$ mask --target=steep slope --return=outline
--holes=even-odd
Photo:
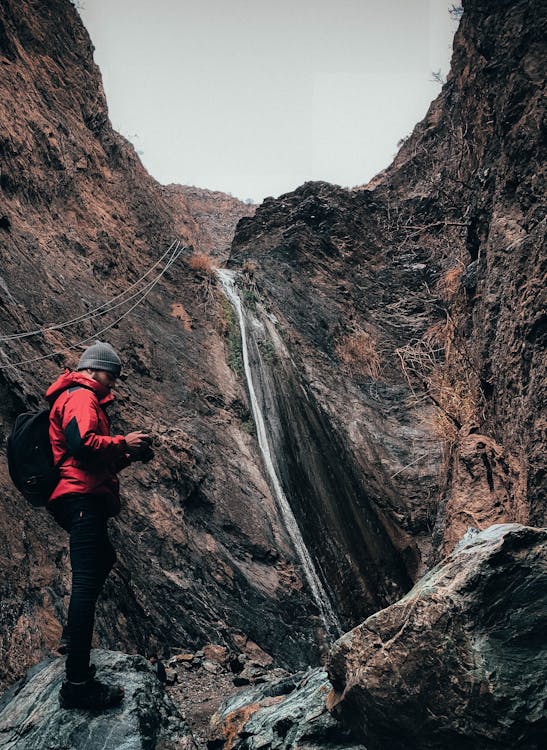
[[[117,405],[111,414],[115,432],[144,427],[156,437],[156,461],[123,477],[123,513],[112,525],[119,560],[98,613],[97,632],[101,645],[144,653],[169,653],[215,639],[241,651],[249,637],[293,665],[304,663],[315,651],[313,610],[261,471],[256,444],[250,432],[243,388],[226,363],[226,315],[211,277],[189,268],[187,250],[132,313],[134,300],[97,318],[35,336],[0,341],[0,438],[2,450],[16,413],[42,404],[41,394],[64,366],[75,366],[82,347],[76,345],[129,313],[105,334],[127,363]],[[200,197],[192,198],[192,212],[181,196],[174,207],[170,197],[144,170],[130,145],[111,128],[89,37],[69,0],[38,3],[31,0],[5,0],[0,11],[0,287],[0,335],[31,331],[83,315],[135,284],[177,237],[203,251],[202,239],[215,221],[192,218]],[[55,646],[67,605],[68,581],[67,539],[45,512],[33,512],[12,489],[4,461],[0,462],[1,511],[0,518],[0,681],[13,679]],[[216,195],[202,209],[227,231],[238,212],[233,199]],[[229,202],[229,217],[219,218]],[[153,279],[164,262],[145,281]]]
[[[362,505],[371,508],[370,517],[392,541],[391,554],[405,562],[409,577],[415,576],[415,556],[408,535],[420,546],[424,563],[450,551],[469,525],[483,529],[493,523],[514,521],[542,525],[545,517],[545,323],[544,178],[541,145],[545,8],[533,1],[499,2],[468,0],[455,40],[451,74],[441,93],[389,168],[362,189],[347,190],[324,183],[311,183],[260,206],[254,217],[239,222],[229,265],[243,270],[245,293],[257,298],[283,338],[297,373],[297,385],[281,394],[279,440],[296,464],[303,463],[288,439],[295,421],[287,407],[303,389],[337,438],[323,450],[324,462],[340,460],[339,443],[351,449],[353,466],[360,471]],[[368,560],[360,560],[347,539],[341,542],[350,570],[337,585],[337,599],[343,602],[348,585],[380,579],[385,568],[383,549],[369,549]],[[323,541],[333,525],[309,526],[308,541],[321,567],[330,565]],[[330,500],[337,523],[346,527],[340,511],[345,490]],[[306,492],[295,489],[295,502],[303,519],[307,515]],[[306,482],[313,482],[313,466],[305,468]]]

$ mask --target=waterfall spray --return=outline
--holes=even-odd
[[[241,335],[244,367],[253,417],[257,432],[257,436],[264,463],[274,494],[288,533],[298,555],[307,581],[318,608],[327,633],[337,636],[343,631],[318,575],[282,486],[273,461],[264,418],[255,391],[249,359],[246,325],[242,302],[235,286],[234,273],[222,268],[217,273],[226,294],[237,314]]]

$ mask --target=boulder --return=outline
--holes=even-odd
[[[288,676],[241,692],[225,701],[211,720],[211,734],[207,746],[210,750],[289,750],[296,747],[300,750],[366,750],[363,746],[351,739],[350,734],[326,709],[325,700],[331,688],[327,675],[321,668]]]
[[[542,746],[547,734],[547,687],[545,677],[547,670],[547,531],[515,524],[495,525],[482,532],[468,532],[453,553],[420,580],[402,600],[372,616],[336,642],[331,652],[328,671],[333,687],[327,703],[334,715],[353,729],[370,750],[389,748],[396,750],[485,750],[507,748],[533,750]]]
[[[152,665],[143,656],[131,656],[117,652],[93,650],[92,661],[97,667],[97,677],[107,682],[122,684],[125,689],[125,698],[120,706],[101,713],[79,710],[63,710],[59,707],[58,694],[64,675],[64,658],[44,661],[32,668],[22,680],[11,688],[0,700],[0,746],[5,750],[82,750],[86,748],[100,748],[104,750],[195,750],[196,746],[187,725],[166,695]]]

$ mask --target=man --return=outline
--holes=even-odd
[[[51,405],[49,430],[54,460],[60,471],[60,480],[49,500],[48,508],[56,520],[70,535],[70,556],[72,571],[72,585],[67,624],[63,632],[67,652],[66,676],[58,698],[63,708],[86,708],[100,710],[119,704],[124,694],[122,687],[105,684],[94,678],[95,667],[89,663],[96,600],[115,561],[116,555],[108,537],[107,519],[120,511],[118,472],[132,462],[151,458],[150,437],[142,432],[111,436],[105,408],[115,399],[111,390],[121,372],[121,360],[109,344],[98,341],[85,350],[79,361],[76,373],[66,370],[48,390],[45,396]]]

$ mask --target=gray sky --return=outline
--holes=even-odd
[[[162,183],[174,182],[227,191],[243,199],[259,200],[291,190],[309,179],[322,179],[349,187],[365,182],[390,163],[397,149],[397,141],[411,132],[441,88],[431,80],[432,71],[448,72],[452,38],[455,28],[445,0],[82,0],[80,12],[95,46],[95,60],[101,69],[113,126],[134,143],[148,171]]]

